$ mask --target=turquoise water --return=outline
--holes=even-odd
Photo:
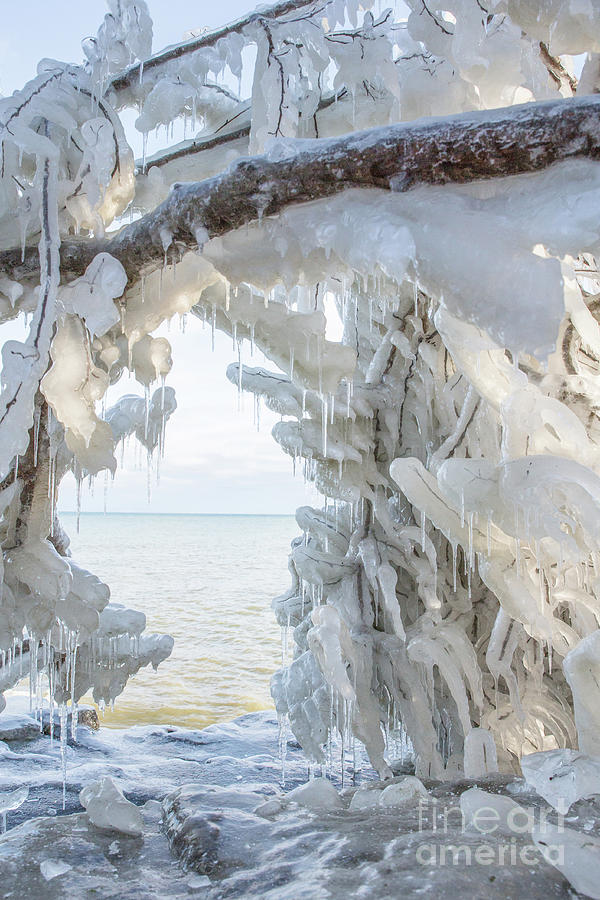
[[[77,535],[75,514],[62,513],[60,518],[70,536],[73,559],[110,584],[111,600],[145,612],[148,632],[169,632],[176,640],[172,655],[157,671],[143,670],[132,679],[116,702],[115,712],[106,711],[103,724],[116,728],[134,724],[165,723],[195,727],[228,720],[242,713],[272,707],[268,680],[281,661],[281,634],[270,607],[272,597],[284,592],[290,584],[287,562],[290,542],[298,530],[293,516],[245,516],[82,514]]]

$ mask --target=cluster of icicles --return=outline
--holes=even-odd
[[[123,335],[110,347],[108,363],[100,354],[109,346],[104,334],[121,320],[114,299],[121,295],[127,279],[121,265],[106,254],[98,254],[81,278],[61,286],[59,245],[69,231],[94,233],[100,239],[113,218],[124,210],[133,195],[133,157],[117,115],[101,94],[110,73],[151,52],[151,23],[144,3],[127,0],[114,4],[95,38],[86,44],[87,68],[46,60],[35,79],[11,97],[0,100],[0,140],[2,159],[0,186],[0,241],[3,249],[38,241],[40,268],[39,279],[19,281],[0,275],[0,314],[3,322],[22,314],[29,329],[24,341],[5,340],[2,350],[2,391],[0,397],[0,499],[2,548],[0,614],[0,713],[5,705],[4,692],[28,675],[32,702],[43,728],[43,695],[49,694],[51,737],[58,718],[64,774],[68,719],[75,735],[79,699],[90,690],[98,705],[112,704],[132,674],[149,663],[155,667],[170,654],[173,642],[169,636],[145,635],[145,616],[109,601],[110,589],[71,558],[68,539],[55,515],[60,480],[71,470],[81,486],[83,478],[116,469],[115,449],[134,434],[150,456],[164,447],[164,424],[175,407],[173,390],[162,386],[151,399],[149,384],[165,375],[165,344],[139,333],[137,347]],[[95,407],[125,366],[137,371],[147,396],[126,396],[99,417]]]
[[[334,299],[344,324],[343,345],[322,344],[313,354],[314,389],[307,388],[306,370],[290,359],[288,374],[231,366],[227,376],[284,416],[272,433],[287,453],[304,461],[305,473],[326,497],[323,509],[300,508],[296,519],[304,534],[293,543],[290,561],[292,588],[273,605],[283,630],[293,630],[294,660],[274,677],[272,691],[278,709],[312,760],[326,765],[336,734],[350,751],[355,738],[363,743],[381,776],[390,774],[386,758],[396,745],[412,744],[418,773],[444,778],[487,771],[517,771],[520,756],[537,751],[576,746],[592,755],[599,722],[593,679],[598,663],[600,613],[597,516],[600,505],[600,481],[596,473],[571,457],[569,429],[597,420],[578,409],[579,419],[555,395],[585,378],[591,358],[580,349],[586,339],[565,322],[561,352],[552,355],[545,370],[531,357],[517,365],[500,347],[481,348],[482,332],[457,320],[407,282],[381,299],[382,285],[356,280]],[[355,370],[333,390],[322,383],[348,347],[359,348]],[[513,382],[515,414],[499,395],[499,385]],[[525,417],[523,402],[546,408]],[[506,450],[521,437],[525,453]],[[577,457],[584,460],[589,434]],[[542,380],[556,392],[539,391]]]
[[[37,420],[30,458],[26,457],[24,466],[10,478],[11,484],[1,492],[4,505],[3,542],[4,549],[2,599],[0,606],[0,709],[6,704],[3,693],[28,676],[31,705],[42,727],[49,727],[52,740],[55,726],[60,737],[64,787],[66,780],[66,745],[69,727],[75,740],[80,699],[89,692],[100,708],[113,707],[116,697],[123,691],[129,678],[146,665],[156,667],[171,654],[173,639],[167,635],[145,634],[146,615],[109,601],[110,589],[99,578],[76,564],[69,553],[69,541],[56,515],[57,487],[67,471],[73,471],[78,480],[78,498],[81,492],[82,469],[65,442],[64,431],[50,413],[45,421]],[[105,412],[105,422],[112,431],[115,448],[136,431],[147,452],[149,467],[155,450],[160,452],[166,419],[175,406],[172,388],[160,388],[151,399],[127,395]],[[49,701],[49,722],[41,714]],[[23,504],[23,494],[31,492],[28,501]]]
[[[597,678],[600,613],[597,522],[600,509],[596,375],[600,364],[600,334],[595,316],[598,274],[591,248],[598,246],[600,232],[586,230],[600,175],[592,162],[483,186],[484,205],[469,188],[422,188],[403,196],[353,190],[319,205],[319,235],[310,228],[311,209],[299,208],[204,244],[201,257],[186,257],[173,276],[173,294],[182,297],[204,284],[192,312],[233,337],[257,345],[277,369],[230,365],[228,379],[282,416],[272,435],[325,497],[323,509],[301,508],[296,517],[303,534],[291,546],[291,589],[274,604],[288,647],[293,633],[293,660],[276,675],[271,686],[277,709],[313,761],[326,767],[332,756],[332,740],[341,739],[344,757],[358,739],[382,777],[390,775],[389,759],[397,747],[412,747],[418,773],[444,779],[495,770],[516,771],[522,754],[575,746],[592,755],[598,727]],[[532,196],[542,198],[526,223],[529,244],[536,246],[565,205],[574,210],[569,235],[552,237],[562,259],[539,252],[504,253]],[[468,249],[458,237],[471,210],[478,209],[480,233]],[[439,249],[438,258],[414,254],[424,232]],[[342,341],[327,340],[327,318],[342,323]],[[569,256],[577,242],[587,250],[578,257]],[[516,221],[503,218],[512,206]]]

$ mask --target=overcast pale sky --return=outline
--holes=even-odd
[[[172,343],[174,366],[168,381],[176,390],[179,407],[167,426],[166,457],[161,464],[160,485],[153,484],[151,502],[148,506],[146,466],[136,470],[134,452],[127,453],[107,496],[107,511],[209,513],[293,513],[298,505],[311,501],[311,492],[304,487],[302,475],[292,476],[292,462],[274,442],[269,432],[277,417],[263,408],[260,418],[260,433],[253,424],[253,397],[243,397],[243,409],[238,411],[237,389],[225,379],[225,367],[238,357],[228,338],[217,333],[214,354],[211,350],[210,329],[190,316],[183,335],[178,320],[173,320],[169,332],[162,330]],[[80,39],[95,33],[107,9],[101,0],[21,0],[17,3],[2,3],[3,30],[0,34],[0,91],[7,95],[34,76],[38,60],[44,57],[76,62],[82,59]],[[240,16],[253,7],[253,0],[223,0],[218,4],[200,4],[184,0],[148,0],[154,23],[154,50],[179,41],[188,29],[217,26]],[[84,511],[102,511],[104,503],[103,479],[101,475],[92,494],[84,487],[82,505]],[[74,480],[69,477],[61,489],[60,509],[75,509]],[[122,393],[143,393],[135,381],[122,383]],[[251,360],[247,351],[245,362],[256,366],[263,362],[260,353]]]

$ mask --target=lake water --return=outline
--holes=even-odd
[[[74,560],[103,579],[111,587],[111,600],[144,612],[147,617],[147,632],[170,633],[175,640],[174,652],[157,670],[143,669],[130,681],[112,711],[106,710],[102,724],[111,727],[126,727],[133,724],[166,723],[191,727],[203,727],[248,712],[272,707],[268,680],[281,663],[281,634],[270,607],[272,598],[284,592],[291,582],[286,563],[291,541],[299,532],[293,516],[250,516],[81,514],[80,533],[76,534],[76,514],[62,513],[60,518],[70,537]]]

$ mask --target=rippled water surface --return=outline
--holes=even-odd
[[[240,516],[83,514],[77,536],[74,513],[60,516],[69,535],[74,559],[111,585],[111,600],[145,612],[148,632],[167,632],[176,639],[172,656],[155,671],[144,668],[128,684],[112,712],[105,712],[103,725],[123,728],[132,724],[163,723],[199,727],[272,706],[268,680],[281,661],[280,631],[270,607],[272,598],[287,589],[291,580],[286,566],[290,542],[298,530],[292,516]]]

